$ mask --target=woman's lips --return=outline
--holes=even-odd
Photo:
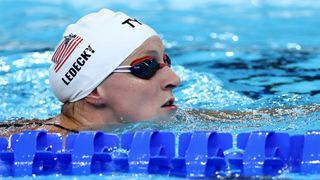
[[[174,98],[169,98],[171,99],[167,100],[165,104],[160,107],[170,110],[176,110],[177,108],[176,104],[175,106],[174,103]]]
[[[175,105],[172,105],[168,106],[161,107],[167,110],[177,110],[177,106]]]

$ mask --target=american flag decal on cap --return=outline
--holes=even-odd
[[[67,36],[64,36],[64,39],[56,49],[56,50],[52,57],[51,61],[56,64],[54,68],[54,69],[57,73],[58,71],[66,61],[75,49],[82,41],[83,40],[81,37],[71,33]]]

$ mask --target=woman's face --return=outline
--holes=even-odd
[[[171,115],[175,112],[177,108],[174,104],[174,97],[172,93],[173,88],[174,88],[180,84],[180,79],[167,65],[157,71],[150,79],[142,79],[137,77],[130,73],[114,73],[111,75],[99,85],[97,89],[103,101],[108,108],[108,119],[112,118],[117,121],[135,121],[151,119],[151,118]],[[153,36],[148,39],[125,60],[120,66],[129,65],[134,61],[145,56],[150,56],[159,62],[163,63],[164,49],[162,42],[158,37]]]

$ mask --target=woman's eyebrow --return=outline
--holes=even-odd
[[[134,65],[144,61],[148,59],[153,59],[152,56],[143,56],[143,57],[136,59],[130,63],[130,65]]]
[[[142,54],[140,58],[136,59],[129,64],[132,65],[142,62],[141,61],[147,60],[145,59],[156,57],[154,58],[158,59],[157,57],[159,56],[159,52],[155,50],[147,50],[143,52],[142,53]]]

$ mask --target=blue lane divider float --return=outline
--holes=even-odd
[[[57,172],[63,174],[71,175],[72,174],[86,174],[101,173],[112,169],[110,165],[112,161],[110,153],[119,147],[119,140],[116,135],[106,134],[102,132],[96,131],[84,131],[78,134],[69,134],[66,139],[65,150],[56,154],[57,158]]]
[[[130,133],[126,133],[122,135],[121,142],[121,147],[129,152],[126,154],[122,154],[119,158],[119,154],[114,155],[115,164],[119,165],[120,163],[124,171],[136,173],[147,173],[168,174],[170,169],[170,163],[175,154],[175,138],[174,134],[169,132],[147,131],[139,131],[141,132]]]
[[[290,143],[290,136],[286,133],[265,132],[261,131],[262,132],[243,133],[237,136],[237,148],[244,150],[243,154],[237,157],[233,158],[229,158],[229,162],[232,168],[240,170],[244,176],[263,175],[275,175],[279,174],[286,164],[288,160],[289,155]]]
[[[309,131],[304,134],[292,135],[277,132],[265,131],[237,134],[237,146],[233,148],[233,136],[228,133],[218,133],[214,131],[205,131],[187,132],[180,134],[178,144],[174,133],[148,130],[131,133],[125,133],[121,137],[99,131],[85,131],[75,134],[69,134],[64,141],[61,135],[44,131],[28,131],[18,134],[13,134],[8,140],[0,136],[0,176],[23,176],[56,174],[71,175],[106,174],[113,172],[144,173],[168,175],[186,177],[213,177],[223,174],[231,175],[235,173],[241,176],[271,176],[280,174],[285,171],[305,174],[320,173],[320,131]]]
[[[181,134],[179,138],[179,149],[178,156],[172,160],[172,164],[173,168],[171,174],[179,176],[196,177],[214,176],[216,172],[222,170],[226,170],[227,164],[223,154],[224,150],[228,149],[232,147],[232,138],[231,134],[223,133],[219,133],[207,131],[208,132],[202,131],[203,132],[185,133]]]
[[[1,146],[2,147],[0,155],[1,159],[1,171],[2,175],[12,176],[13,175],[19,176],[24,175],[30,175],[35,174],[44,175],[54,173],[54,169],[56,165],[55,154],[57,151],[62,149],[62,145],[61,136],[57,134],[50,134],[43,131],[28,131],[21,134],[16,134],[12,135],[10,139],[11,143],[11,151],[7,151],[7,147]],[[6,140],[2,139],[2,143],[7,145],[8,143]]]
[[[304,135],[295,135],[291,137],[291,158],[292,170],[293,172],[312,173],[320,173],[320,131],[309,131]]]

